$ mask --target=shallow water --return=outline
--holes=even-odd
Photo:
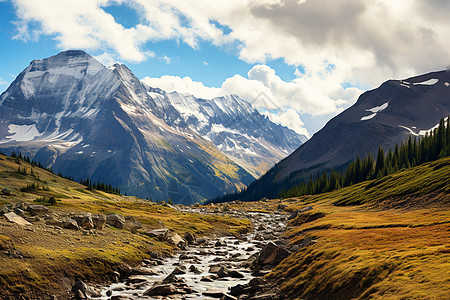
[[[226,293],[229,288],[240,284],[247,284],[253,277],[250,269],[243,269],[238,266],[252,255],[259,252],[262,244],[266,244],[270,240],[266,240],[262,243],[255,238],[262,232],[254,232],[238,239],[230,237],[212,240],[206,245],[193,245],[188,247],[186,251],[181,251],[178,255],[163,260],[164,264],[156,266],[148,266],[159,274],[155,276],[149,275],[144,276],[148,281],[141,284],[131,284],[127,285],[126,282],[115,283],[105,287],[102,290],[102,297],[96,299],[110,299],[106,294],[108,290],[112,290],[112,296],[116,295],[127,296],[133,299],[218,299],[202,295],[202,293],[211,290],[222,290]],[[155,283],[159,283],[171,273],[177,265],[182,265],[186,267],[186,274],[176,275],[179,278],[183,278],[188,286],[195,292],[191,294],[175,295],[163,297],[159,296],[157,297],[143,296],[143,293],[153,286]],[[233,278],[229,277],[216,279],[212,282],[199,281],[202,277],[210,275],[209,271],[210,267],[218,264],[226,266],[230,271],[235,270],[244,275],[244,278]],[[247,216],[254,222],[255,229],[259,226],[264,226],[266,232],[274,232],[277,227],[284,226],[284,222],[279,219],[272,219],[273,216],[262,214],[252,214]],[[188,270],[191,265],[196,266],[201,273],[196,275]],[[180,259],[181,254],[194,257],[197,261],[190,259]],[[217,240],[225,243],[225,246],[214,247]],[[200,251],[209,253],[206,255],[202,255],[198,253]],[[241,254],[237,257],[231,257],[237,253]]]

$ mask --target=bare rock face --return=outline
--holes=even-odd
[[[89,230],[94,228],[94,226],[91,213],[83,213],[85,214],[70,215],[70,218],[76,221],[79,227],[84,229]]]
[[[92,215],[92,221],[95,229],[99,229],[99,230],[103,229],[104,225],[106,222],[106,216],[102,214],[94,214],[96,215]]]
[[[259,254],[257,261],[256,260],[257,265],[262,266],[270,265],[273,266],[277,265],[285,258],[290,254],[288,250],[285,249],[280,247],[274,243],[273,242],[269,242],[266,246],[263,247]]]
[[[66,218],[63,222],[63,228],[67,229],[76,230],[80,229],[77,222],[74,220],[70,218]]]
[[[5,218],[10,222],[23,226],[32,226],[32,224],[27,221],[13,212],[9,212],[5,214],[4,213]]]
[[[106,218],[106,223],[109,225],[119,229],[124,229],[125,225],[126,222],[124,217],[120,215],[116,214],[111,214],[113,215],[107,215]]]
[[[145,234],[150,237],[155,237],[159,239],[160,240],[164,240],[166,237],[169,231],[167,228],[164,228],[160,229],[156,229],[148,231]]]
[[[30,205],[27,207],[27,211],[32,215],[44,216],[45,215],[48,213],[48,209],[46,206],[40,205]]]
[[[187,244],[186,240],[184,240],[181,236],[176,233],[169,233],[169,234],[166,239],[166,241],[180,248],[184,248]]]

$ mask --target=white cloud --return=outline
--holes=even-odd
[[[202,63],[204,66],[208,66],[209,65],[207,61],[202,61]]]
[[[224,80],[220,87],[207,87],[203,83],[195,81],[188,77],[181,78],[177,76],[162,76],[158,78],[146,77],[142,80],[150,86],[160,88],[169,92],[176,91],[183,93],[188,93],[198,97],[209,99],[228,94],[236,94],[251,103],[256,108],[268,116],[272,121],[286,126],[298,132],[310,136],[299,116],[306,115],[317,117],[338,113],[355,102],[362,91],[354,87],[344,88],[337,82],[332,73],[320,78],[312,75],[308,75],[289,81],[283,81],[268,65],[256,65],[247,73],[247,78],[240,75],[235,75]]]
[[[303,119],[303,114],[314,116],[335,114],[351,103],[360,91],[354,88],[343,88],[349,83],[356,86],[372,88],[389,78],[403,78],[430,71],[444,69],[450,62],[450,2],[443,0],[335,0],[226,0],[128,0],[14,0],[18,15],[17,38],[28,40],[48,34],[57,40],[61,48],[102,49],[125,61],[141,62],[154,53],[144,47],[152,42],[174,40],[185,43],[195,49],[199,49],[199,42],[205,41],[219,47],[224,46],[235,49],[239,58],[247,62],[260,64],[250,70],[246,77],[236,75],[225,80],[220,88],[209,88],[188,78],[164,77],[170,83],[164,83],[162,78],[150,80],[158,86],[171,85],[180,87],[180,91],[189,92],[207,98],[214,94],[226,92],[235,92],[247,99],[253,99],[262,92],[280,106],[294,109]],[[137,11],[140,23],[132,28],[125,28],[101,8],[110,4],[123,4]],[[295,72],[297,78],[292,81],[284,81],[265,65],[268,60],[282,58],[288,64],[301,68],[306,73]]]
[[[263,114],[267,116],[274,122],[285,126],[297,132],[297,133],[305,135],[308,139],[310,137],[309,132],[304,128],[304,124],[300,117],[296,111],[292,109],[287,109],[287,110],[276,113],[276,114],[269,111],[263,112]]]
[[[7,85],[9,83],[0,78],[0,86],[5,85]]]
[[[172,63],[172,59],[165,55],[164,56],[160,58],[160,60],[167,64],[171,64]]]
[[[104,53],[93,57],[96,59],[100,62],[107,67],[111,66],[116,63],[120,63],[109,53],[108,52],[104,52]]]

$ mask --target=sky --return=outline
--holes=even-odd
[[[275,122],[286,126],[309,137],[323,127],[327,121],[355,103],[359,95],[367,90],[375,88],[388,79],[402,79],[429,72],[446,69],[450,64],[450,0],[203,0],[0,0],[0,91],[3,92],[19,73],[34,59],[42,59],[68,49],[83,49],[107,66],[119,62],[127,65],[137,77],[153,87],[190,94],[207,99],[227,94],[237,94]]]

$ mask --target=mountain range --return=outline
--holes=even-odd
[[[254,109],[251,104],[235,95],[229,95],[212,99],[203,99],[175,92],[169,93],[157,88],[153,88],[140,81],[125,65],[117,64],[107,68],[87,53],[79,50],[70,50],[42,60],[33,60],[0,97],[0,150],[20,152],[54,170],[77,180],[88,178],[117,186],[125,193],[155,200],[171,200],[175,203],[189,204],[241,190],[281,159],[294,152],[307,138],[285,127],[274,123]]]
[[[428,133],[435,128],[441,119],[450,115],[450,71],[438,71],[402,80],[388,80],[379,87],[362,94],[354,105],[332,119],[317,133],[290,155],[275,166],[258,180],[254,182],[243,192],[223,198],[222,201],[235,199],[250,200],[258,200],[264,197],[276,198],[283,188],[289,189],[295,184],[315,176],[325,170],[343,170],[348,164],[358,156],[362,158],[371,153],[375,157],[380,146],[386,151],[390,149],[394,150],[396,144],[404,141],[411,136],[418,138]]]

